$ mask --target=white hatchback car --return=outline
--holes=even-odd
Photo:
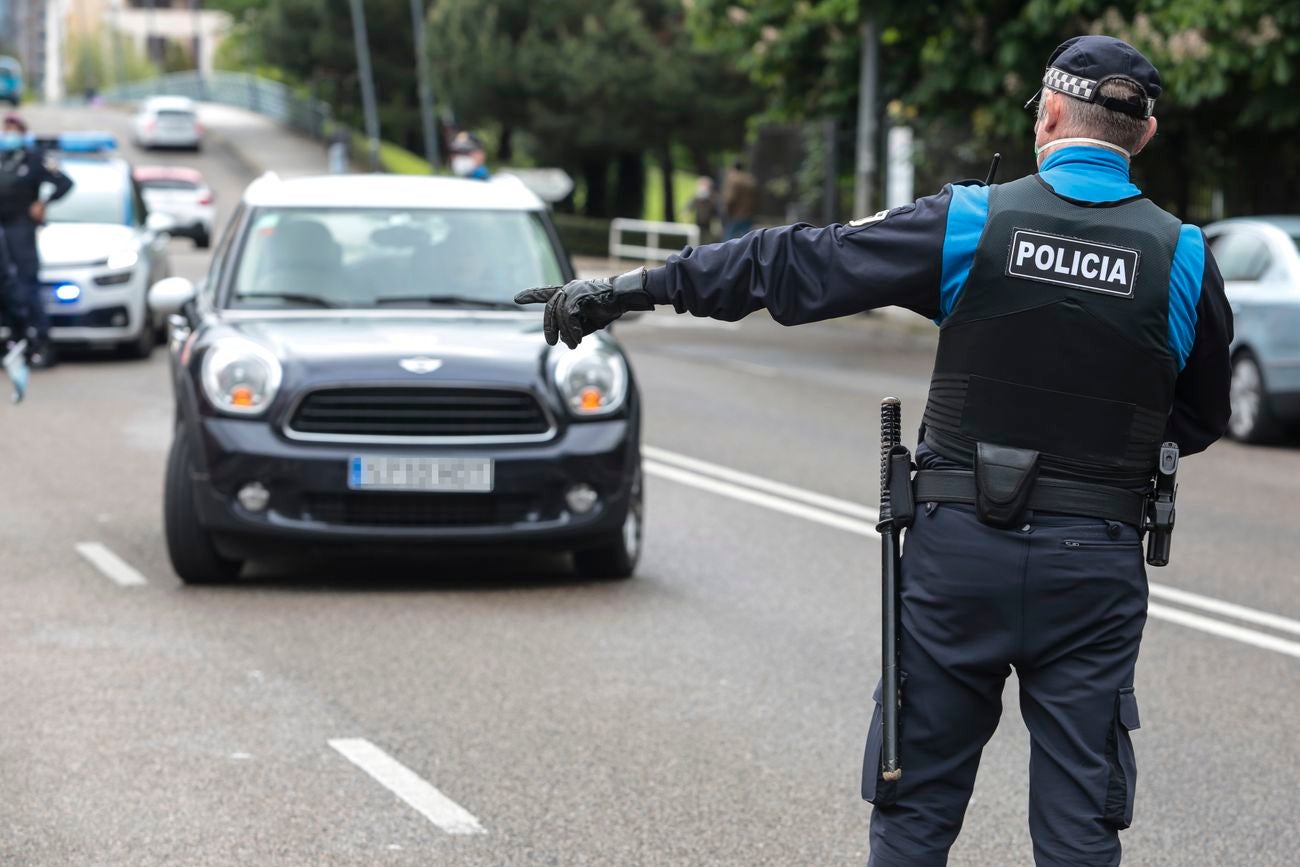
[[[48,206],[46,223],[38,232],[40,275],[54,343],[115,347],[128,356],[145,357],[153,351],[162,322],[146,304],[146,291],[152,283],[171,274],[166,244],[171,221],[166,215],[148,213],[128,162],[116,154],[113,136],[101,133],[68,133],[41,141],[49,153],[60,161],[62,171],[75,183],[70,193]]]
[[[148,212],[165,214],[173,220],[174,225],[168,232],[173,236],[185,236],[193,239],[196,247],[209,248],[215,216],[214,194],[198,170],[180,166],[137,166],[133,174],[141,189]]]
[[[166,147],[199,150],[201,146],[203,130],[194,101],[186,97],[172,96],[151,97],[143,103],[133,119],[133,132],[135,144],[144,149]]]

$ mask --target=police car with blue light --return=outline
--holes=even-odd
[[[113,347],[130,357],[146,357],[152,352],[164,321],[149,309],[146,299],[148,287],[171,273],[167,250],[169,217],[149,214],[129,163],[117,153],[115,137],[106,133],[68,133],[50,137],[37,136],[34,140],[76,184],[69,194],[47,206],[46,225],[39,230],[40,278],[46,292],[46,309],[51,322],[51,338],[55,343]]]

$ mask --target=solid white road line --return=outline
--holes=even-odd
[[[329,739],[329,745],[448,834],[481,834],[486,832],[475,817],[432,785],[369,741],[361,738]]]
[[[120,586],[139,586],[147,584],[145,577],[100,542],[82,542],[75,545],[75,550],[108,578]]]
[[[725,481],[735,483],[818,507],[835,511],[870,522],[873,526],[878,519],[878,511],[857,503],[789,485],[649,445],[642,445],[642,451],[644,455],[657,461]]]
[[[770,494],[742,487],[722,480],[711,478],[651,460],[645,460],[642,467],[646,473],[734,499],[860,535],[874,538],[878,536],[872,524],[834,512],[802,504]]]
[[[1257,610],[1243,606],[1160,584],[1150,584],[1151,596],[1243,621],[1295,634],[1300,634],[1300,622],[1283,616]]]
[[[644,468],[648,473],[683,484],[864,536],[877,537],[874,525],[879,513],[866,506],[799,488],[652,446],[643,444]],[[1288,655],[1300,657],[1300,643],[1159,604],[1148,604],[1149,616]],[[1300,634],[1300,621],[1156,583],[1149,583],[1150,594],[1154,597],[1274,629]]]
[[[1300,643],[1295,642],[1273,636],[1247,628],[1225,623],[1215,619],[1158,604],[1148,603],[1148,615],[1202,631],[1294,657],[1300,659]]]

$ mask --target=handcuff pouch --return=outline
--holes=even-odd
[[[980,521],[993,527],[1008,529],[1019,525],[1027,508],[1038,474],[1040,452],[1033,450],[1009,447],[980,442],[977,446],[975,465],[976,497],[976,510]]]

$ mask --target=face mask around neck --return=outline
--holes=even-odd
[[[1114,144],[1097,139],[1082,137],[1073,137],[1053,140],[1033,149],[1035,157],[1050,149],[1059,145],[1082,144],[1101,147],[1120,154],[1127,159],[1131,159],[1132,155],[1129,151]]]

